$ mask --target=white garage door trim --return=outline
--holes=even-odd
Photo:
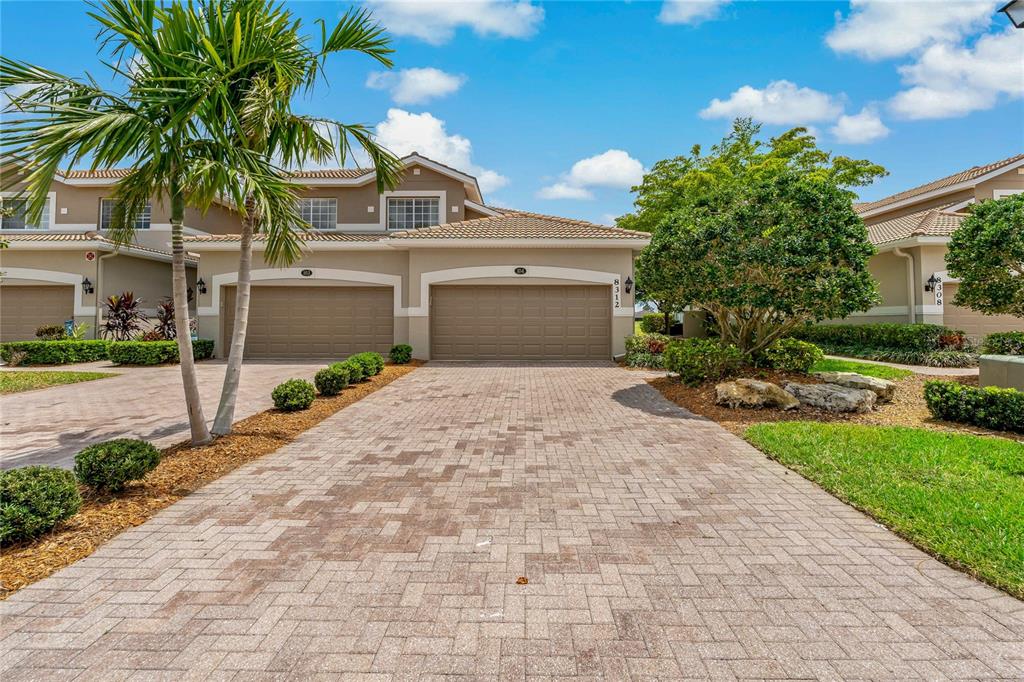
[[[83,295],[82,286],[83,275],[72,273],[25,268],[6,268],[2,270],[3,279],[19,279],[40,281],[73,286],[73,311],[75,316],[90,316],[95,315],[96,310],[95,306],[86,306],[81,303]]]
[[[431,285],[471,279],[512,277],[518,279],[559,279],[610,285],[612,316],[633,317],[634,313],[632,306],[622,307],[620,289],[621,275],[617,273],[553,266],[518,265],[480,266],[465,267],[425,272],[420,275],[420,306],[407,308],[408,317],[429,317],[429,298]],[[526,268],[526,273],[521,275],[514,272],[517,267]]]
[[[345,281],[391,286],[393,288],[394,312],[396,317],[405,314],[401,304],[402,288],[402,276],[362,271],[310,267],[303,268],[259,269],[251,271],[251,281],[268,281],[286,279]],[[222,286],[238,284],[238,271],[218,274],[212,277],[211,306],[199,308],[198,315],[218,315],[220,311],[220,300]],[[312,270],[312,276],[303,276],[303,270]]]

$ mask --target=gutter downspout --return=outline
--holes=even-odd
[[[915,298],[916,292],[916,288],[914,284],[914,260],[912,255],[903,251],[898,247],[893,249],[894,255],[907,259],[907,264],[908,306],[909,310],[908,319],[911,324],[916,323],[916,303]]]
[[[102,290],[102,262],[106,259],[118,255],[116,251],[112,251],[98,256],[96,260],[96,280],[94,297],[95,315],[95,319],[94,338],[99,339],[102,322],[102,309],[101,304]]]

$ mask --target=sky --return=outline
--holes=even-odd
[[[879,198],[975,165],[988,163],[1024,151],[1024,30],[1015,30],[997,9],[1002,2],[933,0],[855,0],[851,2],[702,0],[610,2],[543,2],[492,0],[461,2],[371,0],[365,3],[393,37],[395,67],[389,72],[362,55],[340,55],[327,61],[327,82],[295,105],[300,111],[373,126],[379,140],[400,155],[415,151],[478,176],[487,203],[609,224],[632,207],[631,188],[654,163],[721,140],[736,116],[750,116],[763,124],[766,137],[801,124],[813,130],[824,150],[882,164],[891,175],[860,191],[862,200]],[[89,73],[109,85],[94,22],[81,2],[0,0],[0,53],[70,75]],[[314,20],[336,21],[352,4],[336,2],[288,2],[314,35]]]

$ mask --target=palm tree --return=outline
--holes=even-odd
[[[122,245],[133,239],[134,218],[151,198],[169,203],[172,245],[173,298],[181,369],[192,441],[203,444],[211,439],[201,405],[189,331],[183,226],[186,203],[205,211],[215,200],[225,200],[242,207],[250,198],[269,224],[291,225],[298,222],[294,190],[265,156],[238,145],[224,133],[223,112],[215,96],[226,84],[210,78],[206,63],[219,57],[203,33],[203,17],[223,11],[225,3],[173,4],[158,6],[146,0],[105,0],[88,14],[101,25],[102,46],[109,49],[116,62],[107,65],[124,88],[120,93],[103,90],[91,77],[76,79],[0,55],[0,87],[21,86],[25,92],[11,99],[20,116],[0,131],[0,143],[23,172],[10,181],[24,180],[30,218],[39,219],[56,170],[88,160],[91,169],[110,168],[129,162],[128,172],[115,186],[111,237]]]
[[[349,10],[329,33],[321,20],[319,46],[311,49],[308,37],[301,35],[302,23],[293,19],[290,12],[266,2],[231,3],[218,12],[206,12],[204,33],[216,56],[208,60],[206,80],[223,84],[210,94],[213,105],[222,112],[223,134],[238,147],[293,168],[311,161],[320,164],[336,159],[342,166],[351,155],[352,140],[366,153],[376,170],[378,191],[396,186],[399,178],[400,161],[375,143],[365,126],[342,123],[328,118],[298,115],[292,111],[292,101],[298,93],[308,93],[323,77],[323,64],[329,54],[348,51],[366,54],[384,66],[391,68],[389,39],[366,11]],[[258,227],[266,236],[265,262],[279,267],[294,263],[301,255],[301,233],[295,228],[307,226],[274,221],[259,203],[257,195],[247,191],[241,212],[242,218],[235,315],[227,367],[213,431],[217,436],[231,432],[243,358],[250,299],[253,239]]]

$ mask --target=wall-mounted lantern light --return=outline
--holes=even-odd
[[[931,292],[934,291],[935,286],[940,280],[936,278],[934,274],[932,274],[926,283],[923,289],[927,292]]]
[[[628,275],[625,281],[625,293],[630,294],[632,291],[634,282]]]
[[[1013,0],[1002,7],[999,11],[1005,13],[1013,25],[1018,29],[1024,28],[1024,0]]]
[[[90,294],[94,293],[94,288],[92,282],[87,278],[89,277],[84,277],[82,283],[82,289],[85,294]]]
[[[200,294],[207,294],[207,287],[205,282],[201,277],[196,283],[198,290]]]

